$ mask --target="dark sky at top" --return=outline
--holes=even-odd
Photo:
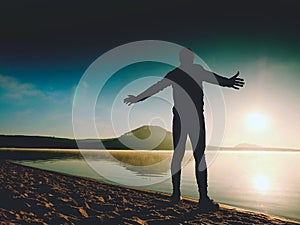
[[[296,1],[281,1],[277,3],[273,1],[178,1],[110,1],[60,1],[32,0],[30,1],[8,1],[1,4],[0,23],[1,31],[0,54],[1,68],[8,72],[12,68],[22,67],[23,69],[37,67],[72,67],[80,67],[91,62],[102,53],[116,46],[132,41],[147,39],[159,39],[185,44],[187,40],[198,39],[199,41],[216,36],[222,37],[247,36],[263,36],[289,40],[299,40],[299,7]]]
[[[300,127],[298,120],[299,104],[295,104],[299,99],[300,66],[300,5],[299,1],[252,1],[206,1],[174,0],[148,1],[144,0],[124,1],[97,1],[9,0],[0,3],[0,133],[9,134],[34,134],[72,137],[72,104],[74,100],[74,91],[86,69],[102,54],[118,46],[132,41],[149,40],[162,40],[176,43],[193,49],[213,71],[227,77],[239,71],[246,81],[246,87],[238,94],[229,90],[223,90],[228,108],[228,121],[232,121],[229,128],[232,133],[242,135],[233,140],[231,135],[225,144],[232,145],[245,142],[275,146],[299,146],[297,132],[289,132]],[[139,78],[153,75],[162,77],[168,68],[158,70],[153,66],[144,64],[124,70],[111,78],[107,86],[107,102],[112,105],[114,96],[128,84]],[[259,133],[257,139],[246,128],[237,131],[240,126],[240,120],[235,120],[253,110],[258,112],[262,111],[276,122],[270,129],[279,131],[277,136],[270,132],[265,135],[285,138],[266,138],[265,142],[260,143],[259,138],[266,136]],[[137,116],[136,127],[148,123],[142,110],[150,111],[151,102],[139,105],[142,109]],[[99,114],[100,123],[110,123],[109,105],[106,105],[108,114]],[[162,107],[158,109],[157,115],[166,115],[165,119],[169,122],[169,113]],[[104,124],[107,137],[115,136]],[[121,101],[117,105],[122,113],[126,109]],[[137,94],[138,90],[128,90],[129,94]],[[128,129],[119,125],[125,133]]]

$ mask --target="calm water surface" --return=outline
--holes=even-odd
[[[244,208],[300,220],[300,152],[287,152],[229,151],[220,151],[218,152],[207,152],[207,158],[210,163],[209,168],[209,192],[212,198],[221,203]],[[15,151],[2,149],[0,152],[0,159],[9,159],[22,164],[44,169],[67,173],[75,175],[93,178],[123,185],[133,186],[138,188],[159,191],[169,193],[171,192],[170,170],[169,171],[172,152],[162,151],[109,151],[89,150],[81,152],[74,150],[59,150],[55,151],[51,150],[21,150]],[[194,174],[194,161],[190,152],[186,152],[184,163],[184,168],[182,174],[182,194],[187,197],[198,198],[198,194]]]

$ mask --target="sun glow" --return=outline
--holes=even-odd
[[[256,190],[263,194],[264,193],[269,189],[269,183],[268,178],[264,175],[258,174],[260,175],[255,176],[253,180],[253,184]]]
[[[268,126],[268,118],[264,114],[257,112],[255,112],[248,115],[247,118],[246,123],[247,121],[247,126],[250,130],[257,131],[261,131],[267,128]]]

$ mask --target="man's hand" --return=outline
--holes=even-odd
[[[238,78],[239,74],[239,73],[238,71],[235,75],[230,78],[229,77],[228,87],[231,87],[238,90],[239,88],[243,87],[245,83],[243,78]]]
[[[132,104],[138,102],[138,100],[136,96],[132,95],[128,95],[128,97],[124,99],[124,103],[130,106]]]

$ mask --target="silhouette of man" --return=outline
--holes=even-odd
[[[204,211],[217,211],[220,206],[208,197],[207,168],[205,158],[205,123],[203,112],[204,100],[203,88],[202,83],[205,82],[231,88],[238,89],[244,85],[244,79],[238,78],[239,72],[230,78],[226,78],[206,70],[200,64],[194,64],[194,53],[188,49],[182,49],[179,54],[180,66],[171,71],[162,79],[137,96],[131,95],[124,99],[124,103],[130,105],[142,101],[164,89],[168,86],[172,86],[174,103],[173,112],[173,137],[174,151],[172,159],[171,167],[173,191],[171,198],[171,203],[177,204],[181,198],[180,187],[181,165],[185,150],[187,135],[189,135],[193,150],[193,155],[195,159],[195,173],[200,197],[199,202],[199,208]]]

